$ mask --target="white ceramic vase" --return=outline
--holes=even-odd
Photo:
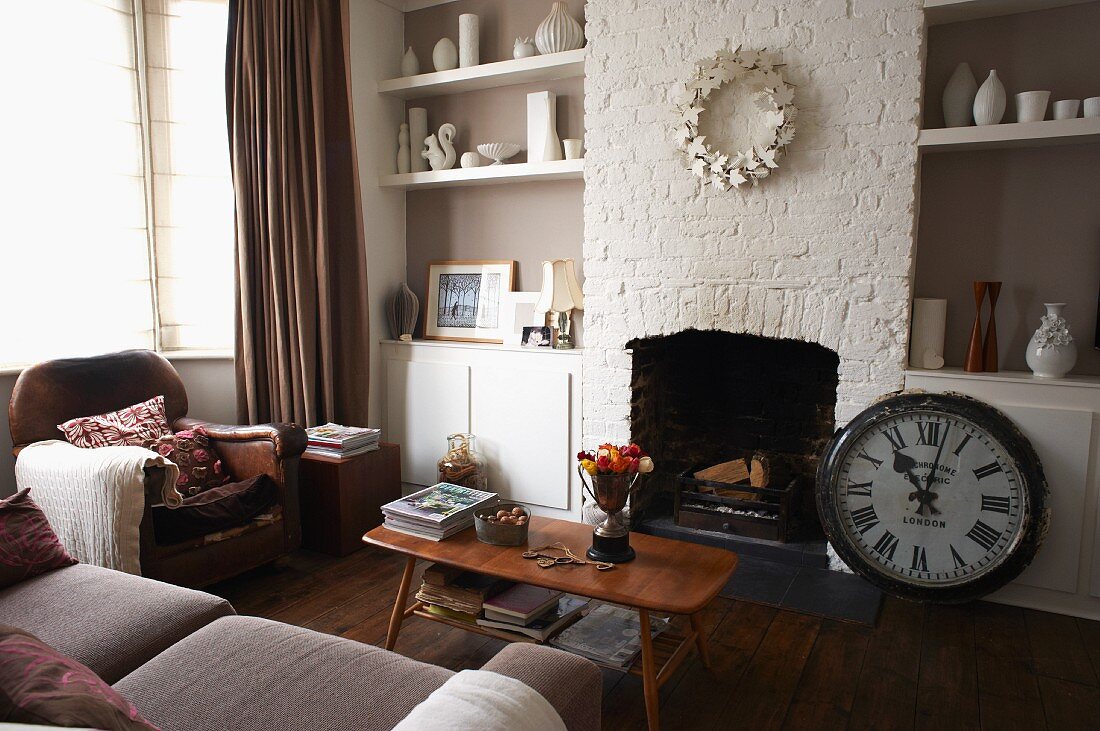
[[[513,56],[516,59],[531,57],[537,55],[537,50],[532,38],[517,38],[514,45]]]
[[[436,71],[442,71],[455,69],[458,65],[458,52],[453,41],[445,37],[439,40],[433,50],[433,64]]]
[[[971,125],[973,121],[973,107],[978,88],[976,80],[968,64],[964,62],[958,65],[944,88],[942,99],[943,114],[946,127],[958,127]]]
[[[1068,328],[1062,315],[1066,303],[1044,303],[1048,313],[1043,319],[1043,324],[1030,339],[1027,347],[1026,360],[1028,366],[1038,378],[1059,378],[1065,376],[1075,365],[1077,357],[1077,345],[1068,334]],[[1043,329],[1051,327],[1062,330],[1068,339],[1067,343],[1040,345]]]
[[[401,74],[406,77],[420,74],[420,61],[410,45],[402,58],[401,65]]]
[[[544,91],[527,94],[527,140],[528,162],[540,162],[562,160],[562,150],[556,127],[556,96],[553,92]]]
[[[408,111],[410,134],[410,142],[411,172],[422,172],[428,169],[428,162],[421,154],[425,147],[425,140],[428,134],[427,109],[418,107],[411,107]]]
[[[410,140],[409,125],[405,123],[400,124],[399,139],[399,147],[397,161],[397,172],[401,174],[411,172],[411,159]]]
[[[1006,107],[1006,95],[1004,87],[997,75],[996,70],[991,70],[988,77],[978,90],[973,103],[973,116],[975,124],[981,126],[999,124],[1003,118]]]
[[[1022,123],[1044,121],[1051,91],[1038,90],[1021,92],[1016,94],[1016,121]]]
[[[465,68],[479,65],[479,17],[475,14],[460,14],[459,19],[459,67]]]
[[[553,5],[551,12],[542,22],[536,31],[535,40],[536,47],[541,54],[548,54],[578,49],[584,46],[584,34],[581,25],[567,13],[566,2],[556,1]]]

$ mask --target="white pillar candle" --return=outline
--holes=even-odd
[[[475,14],[460,14],[459,19],[459,67],[464,68],[479,65],[479,17]]]
[[[410,163],[412,172],[422,172],[428,170],[428,162],[420,154],[425,148],[425,140],[428,135],[427,112],[426,108],[413,107],[408,109],[410,136]]]

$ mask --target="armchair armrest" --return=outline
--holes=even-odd
[[[173,428],[177,431],[201,426],[205,429],[210,438],[220,442],[236,442],[269,441],[273,443],[275,456],[281,459],[299,456],[307,447],[307,437],[304,429],[294,424],[227,425],[208,422],[190,417],[184,417],[174,421]]]
[[[541,694],[556,710],[569,731],[598,731],[601,725],[602,673],[596,665],[584,658],[546,646],[524,643],[514,643],[505,647],[480,668],[517,679]]]

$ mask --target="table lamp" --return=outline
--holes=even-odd
[[[543,262],[543,281],[540,295],[534,310],[540,313],[552,312],[558,331],[553,347],[557,349],[574,349],[574,343],[571,333],[571,310],[583,310],[583,295],[575,274],[574,260],[570,258]]]

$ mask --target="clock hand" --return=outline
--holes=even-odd
[[[945,427],[937,453],[931,469],[927,477],[927,488],[931,489],[942,456],[943,450],[947,442],[947,436],[950,429],[950,425],[948,422]]]
[[[929,493],[930,486],[922,486],[920,480],[913,471],[916,465],[915,459],[898,450],[894,452],[893,468],[897,473],[906,475],[907,480],[915,487],[915,492],[910,493],[909,501],[919,500],[917,514],[924,515],[928,509],[934,515],[940,513],[930,504],[936,493]]]

